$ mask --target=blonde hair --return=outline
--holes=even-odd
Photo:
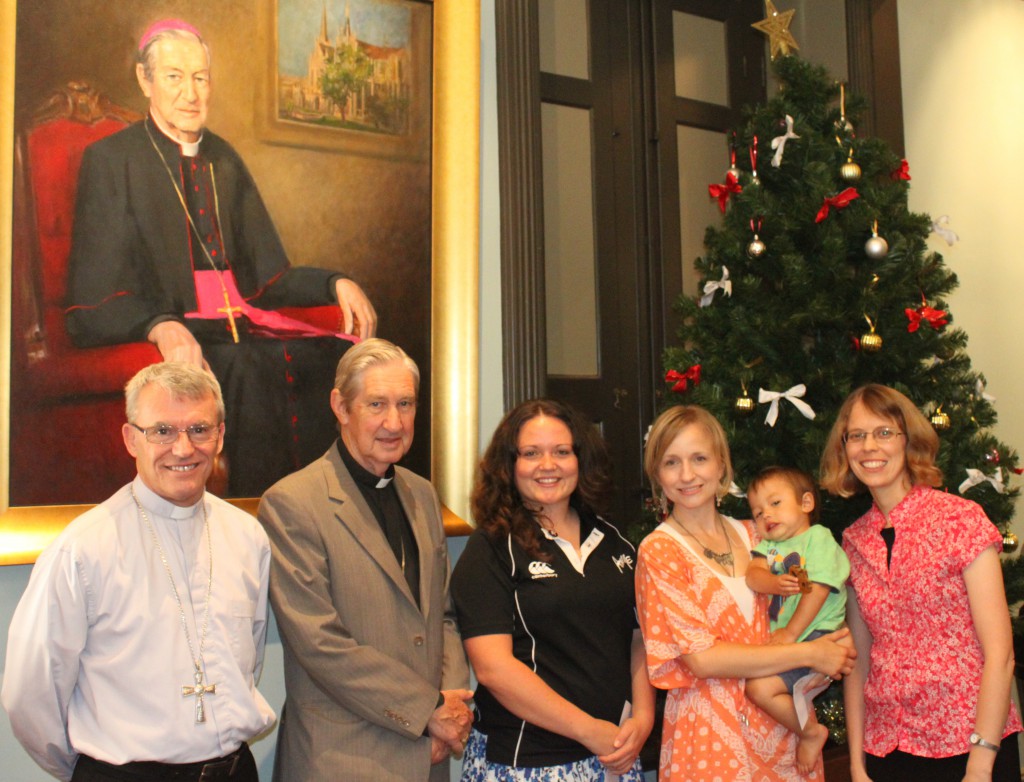
[[[912,485],[940,486],[943,481],[942,471],[935,463],[939,442],[938,436],[926,418],[908,397],[892,388],[877,384],[868,384],[852,392],[843,403],[824,448],[820,464],[820,482],[822,487],[831,494],[847,498],[861,492],[866,488],[851,470],[843,439],[853,408],[858,402],[874,415],[891,420],[906,438],[905,453],[905,468]]]
[[[733,480],[733,470],[727,438],[724,430],[716,418],[705,409],[695,405],[678,405],[665,410],[655,421],[649,433],[644,454],[644,469],[656,497],[661,497],[661,488],[658,478],[659,467],[665,453],[682,430],[691,425],[698,425],[703,427],[711,439],[714,455],[722,462],[724,469],[717,494],[721,498],[727,494]]]

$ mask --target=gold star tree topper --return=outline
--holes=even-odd
[[[766,18],[751,26],[768,36],[770,45],[770,56],[773,61],[778,55],[790,55],[792,50],[798,50],[799,46],[788,29],[796,10],[791,9],[780,13],[776,8],[772,0],[765,0],[765,6]]]

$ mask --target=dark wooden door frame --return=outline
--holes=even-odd
[[[540,95],[539,28],[536,0],[495,0],[499,148],[499,186],[501,209],[501,262],[504,393],[504,409],[545,392],[546,363],[544,297],[544,234],[542,197]],[[871,105],[859,123],[860,133],[884,139],[901,155],[904,147],[896,0],[846,0],[847,42],[851,89],[866,96]],[[652,303],[665,299],[661,291],[650,290]],[[653,355],[659,355],[664,345],[654,345]],[[663,313],[654,312],[657,321]]]

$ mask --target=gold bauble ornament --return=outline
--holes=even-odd
[[[1016,551],[1019,546],[1019,542],[1017,536],[1012,532],[1008,531],[1003,536],[1002,542],[1003,544],[1003,553],[1012,553]]]
[[[883,338],[872,329],[871,331],[862,335],[860,339],[861,347],[863,351],[872,353],[881,350],[883,343]]]
[[[942,411],[941,405],[930,417],[930,422],[936,431],[944,431],[949,429],[951,425],[951,420],[949,415]]]
[[[842,166],[840,172],[841,177],[848,182],[855,182],[860,179],[862,172],[860,166],[855,162],[849,160],[844,164]]]
[[[748,245],[746,251],[748,256],[753,259],[758,258],[763,255],[766,250],[766,245],[759,238],[757,234],[755,234],[753,240]]]
[[[737,398],[734,403],[734,410],[737,415],[744,417],[751,415],[755,410],[756,404],[752,398],[745,392],[744,392],[743,396]]]

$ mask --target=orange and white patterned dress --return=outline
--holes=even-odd
[[[668,690],[660,758],[659,782],[799,782],[824,779],[819,760],[816,772],[804,777],[795,767],[796,737],[745,698],[743,679],[696,678],[681,657],[708,649],[720,641],[747,644],[765,644],[768,640],[767,596],[750,593],[742,577],[731,579],[712,570],[679,533],[664,523],[644,540],[639,548],[637,572],[637,607],[645,644],[649,677],[656,688]],[[749,541],[751,549],[757,542],[752,523],[727,520],[741,536]]]

